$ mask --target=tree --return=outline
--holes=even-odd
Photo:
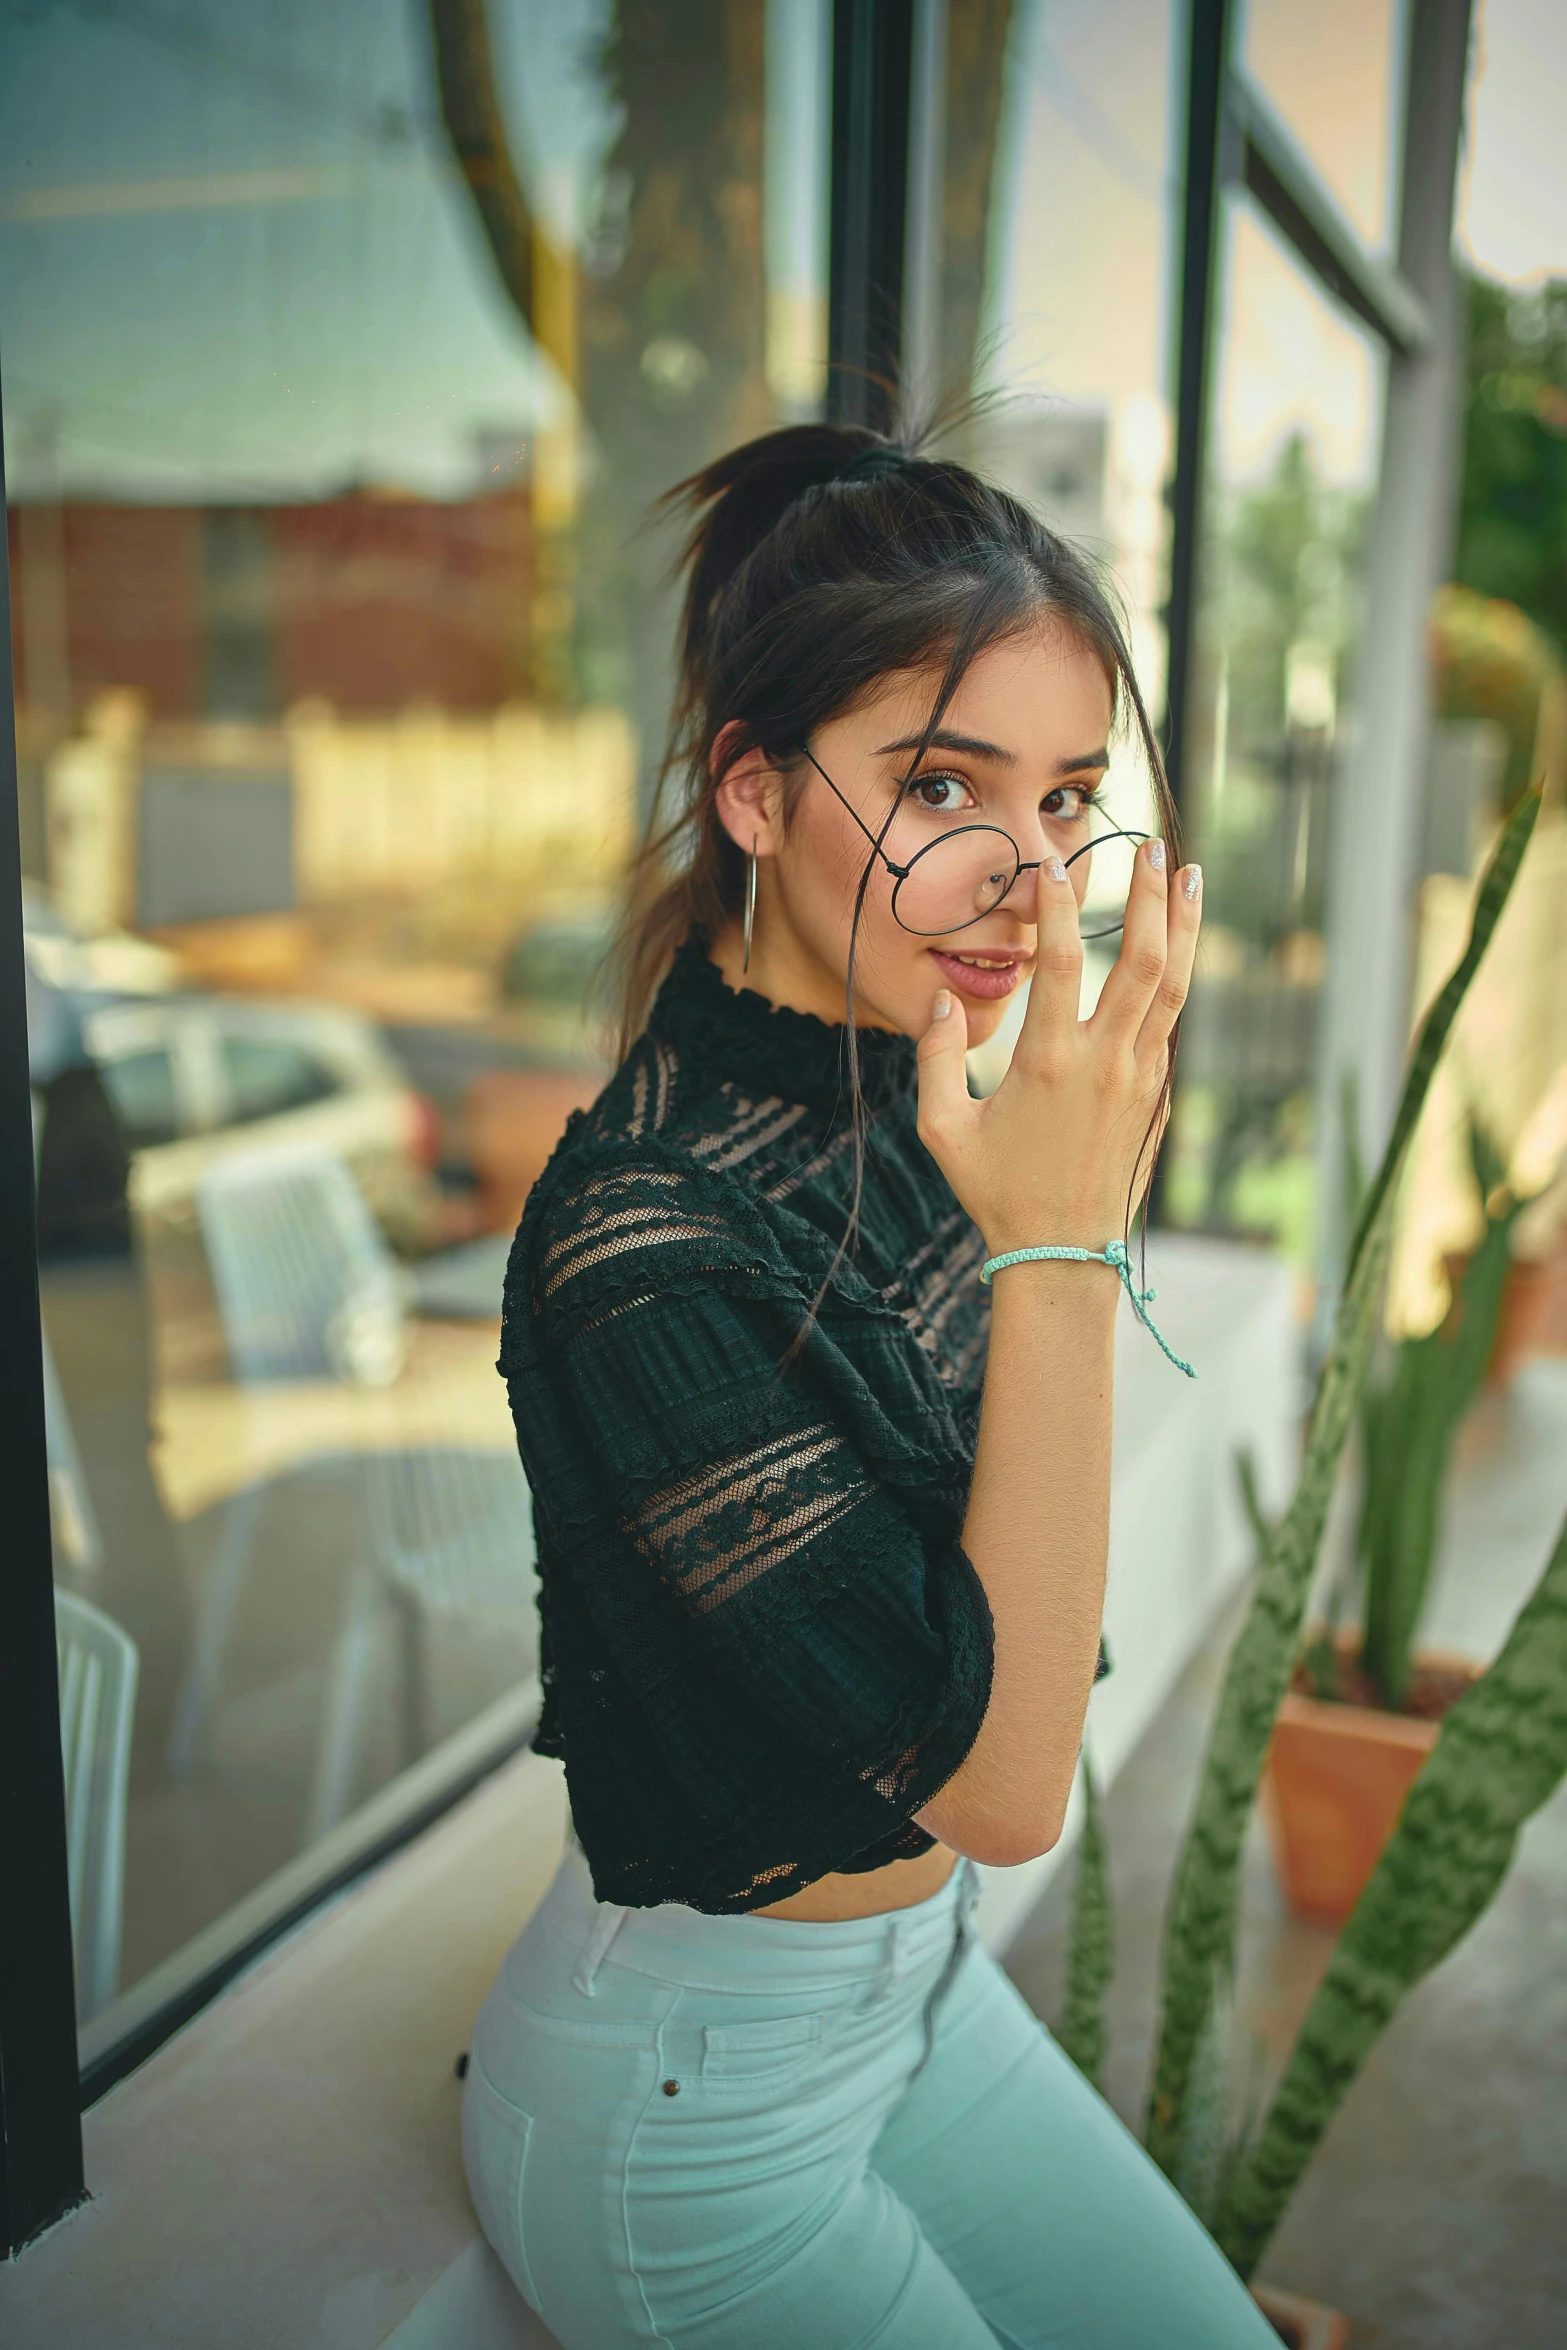
[[[1478,276],[1469,278],[1462,490],[1456,580],[1483,596],[1510,601],[1546,631],[1559,654],[1567,653],[1567,281],[1554,281],[1524,296]]]
[[[776,421],[767,381],[762,221],[765,0],[618,0],[594,61],[620,126],[603,168],[604,221],[584,256],[560,250],[533,213],[498,91],[485,0],[426,0],[442,120],[506,299],[579,400],[584,489],[579,506],[535,497],[534,681],[543,700],[572,694],[627,704],[643,747],[644,780],[660,749],[672,673],[670,601],[657,591],[671,548],[638,532],[651,505],[678,480]],[[943,383],[940,392],[970,388],[981,309],[986,227],[1013,0],[971,0],[949,18],[941,250]]]

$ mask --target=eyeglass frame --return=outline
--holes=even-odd
[[[908,935],[919,937],[941,937],[974,925],[1001,906],[1023,872],[1039,870],[1046,860],[1024,860],[1015,839],[996,824],[972,824],[955,827],[917,850],[905,865],[898,865],[886,852],[881,842],[902,804],[901,797],[895,801],[880,835],[872,833],[851,803],[817,760],[808,743],[801,745],[805,756],[847,810],[894,881],[891,911]],[[947,929],[926,932],[903,923],[898,911],[898,893],[921,858],[967,832],[990,831],[1007,843],[1013,854],[1015,871],[995,905]],[[1120,838],[1142,845],[1151,835],[1113,825],[1061,861],[1065,869],[1108,840]],[[1082,934],[1085,943],[1115,934],[1123,925],[1119,920],[1099,931]]]

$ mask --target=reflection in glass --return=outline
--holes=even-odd
[[[538,1661],[527,1496],[494,1358],[505,1253],[523,1201],[573,1109],[599,1090],[608,1043],[589,988],[665,715],[669,618],[658,585],[667,548],[635,535],[649,500],[733,440],[820,402],[825,258],[825,5],[726,18],[634,0],[489,0],[487,53],[453,49],[459,11],[285,1],[261,17],[195,0],[175,44],[124,11],[12,11],[0,29],[0,275],[29,981],[58,1584],[122,1640],[134,1665],[118,1963],[83,1971],[112,2031],[112,2001],[420,1757],[477,1720],[524,1728]],[[453,153],[478,121],[499,206],[479,207]]]
[[[1187,767],[1193,849],[1204,865],[1204,938],[1183,1030],[1175,1121],[1166,1159],[1165,1209],[1173,1221],[1203,1230],[1264,1234],[1306,1264],[1314,1200],[1313,1111],[1318,1000],[1324,964],[1326,843],[1331,787],[1351,696],[1364,534],[1377,460],[1382,353],[1326,301],[1265,226],[1238,204],[1226,221],[1224,292],[1203,537],[1196,687]]]

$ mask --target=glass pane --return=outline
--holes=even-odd
[[[123,1899],[81,1979],[96,2042],[113,2036],[115,1998],[459,1730],[516,1735],[529,1721],[538,1662],[529,1507],[495,1359],[503,1262],[523,1200],[572,1110],[601,1086],[609,1043],[588,991],[665,718],[671,615],[660,584],[669,549],[636,529],[652,498],[743,434],[819,410],[825,356],[826,2],[742,14],[602,0],[489,0],[493,209],[483,217],[453,158],[435,57],[448,9],[190,0],[175,38],[143,11],[20,10],[0,23],[0,280],[34,1087],[38,1118],[57,1578],[138,1659]]]
[[[1405,22],[1401,0],[1323,0],[1304,8],[1295,0],[1245,0],[1238,53],[1247,74],[1310,161],[1352,225],[1373,248],[1388,250],[1395,240]]]
[[[945,209],[944,364],[968,364],[984,404],[964,435],[974,461],[1108,567],[1127,613],[1140,684],[1156,716],[1164,694],[1165,477],[1170,446],[1167,274],[1171,223],[1173,76],[1183,20],[1168,0],[1063,0],[1062,6],[1013,13],[1010,40],[996,48],[993,113],[987,118],[977,99],[982,83],[976,31],[990,11],[954,12]],[[1151,807],[1142,768],[1122,741],[1102,794],[1107,818],[1130,829],[1147,829]],[[1005,1071],[1023,1000],[975,1063],[975,1082],[988,1087]],[[984,259],[982,302],[972,311],[960,299],[968,256]],[[987,136],[995,146],[986,204],[975,204],[974,181]],[[1089,953],[1088,989],[1095,989],[1114,953]],[[1108,856],[1095,863],[1112,889],[1120,869]]]
[[[1188,766],[1189,829],[1205,871],[1205,931],[1182,1041],[1175,1126],[1166,1163],[1166,1210],[1173,1221],[1204,1230],[1268,1235],[1302,1265],[1308,1264],[1314,1195],[1313,1112],[1318,997],[1323,969],[1326,830],[1331,782],[1354,691],[1353,662],[1365,529],[1378,463],[1384,360],[1380,345],[1344,320],[1255,213],[1239,202],[1227,214],[1212,436],[1200,563],[1200,610]]]

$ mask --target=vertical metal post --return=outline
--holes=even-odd
[[[905,402],[928,413],[942,391],[940,290],[946,185],[946,93],[949,53],[948,0],[914,0],[907,171],[907,209],[899,387]]]
[[[901,365],[908,196],[909,116],[914,46],[914,0],[835,0],[833,22],[828,414],[833,421],[887,430],[895,414]]]
[[[0,2149],[0,2256],[17,2250],[83,2197],[74,1985],[60,1735],[35,1227],[34,1168],[22,932],[16,746],[13,716],[8,561],[0,548],[0,974],[0,1418],[5,1460],[5,1540],[0,1565]]]
[[[1390,1131],[1408,1036],[1413,888],[1432,719],[1426,633],[1430,601],[1451,559],[1459,491],[1457,443],[1461,313],[1450,249],[1470,32],[1471,0],[1414,0],[1408,38],[1398,259],[1400,271],[1427,306],[1433,327],[1430,346],[1416,353],[1389,352],[1379,481],[1368,546],[1354,694],[1358,720],[1353,745],[1336,778],[1329,844],[1328,940],[1319,1059],[1319,1273],[1325,1305],[1330,1303],[1341,1269],[1344,1222],[1338,1182],[1345,1078],[1353,1078],[1364,1164],[1374,1164]]]
[[[1220,151],[1229,40],[1230,0],[1189,0],[1188,88],[1182,228],[1180,324],[1177,361],[1175,468],[1170,500],[1172,522],[1167,627],[1167,702],[1165,756],[1173,796],[1184,814],[1186,755],[1208,421],[1222,168]]]

